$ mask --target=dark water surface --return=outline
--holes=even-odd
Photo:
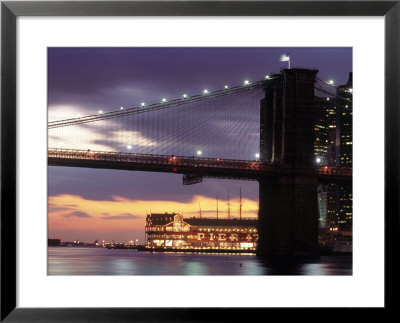
[[[263,260],[253,255],[221,254],[158,253],[152,253],[130,249],[83,248],[77,247],[48,247],[48,275],[55,275],[352,275],[352,256],[323,256],[311,259],[291,260],[285,259],[277,261]]]

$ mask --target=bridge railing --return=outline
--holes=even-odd
[[[48,158],[54,158],[83,160],[106,161],[124,163],[146,164],[180,166],[187,166],[193,168],[211,168],[251,170],[256,172],[274,174],[278,175],[289,174],[293,171],[291,167],[277,164],[273,164],[255,160],[240,160],[213,158],[179,156],[171,155],[160,155],[135,153],[113,152],[85,150],[68,149],[60,148],[48,148]],[[317,176],[332,177],[347,177],[352,176],[352,168],[336,166],[324,166],[313,169],[309,167],[302,169],[297,168],[297,170],[304,174],[308,173],[311,175],[316,174]]]
[[[263,170],[268,168],[275,169],[271,164],[269,168],[267,164],[257,161],[237,160],[216,158],[190,157],[184,156],[147,154],[133,153],[111,152],[100,151],[82,150],[55,148],[48,148],[48,157],[53,158],[61,158],[110,161],[152,164],[162,164],[186,166],[199,167],[227,168],[238,169],[244,169]]]

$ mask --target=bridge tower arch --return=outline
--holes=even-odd
[[[272,75],[266,83],[265,90],[265,96],[260,103],[260,158],[263,162],[277,165],[280,171],[274,178],[259,177],[259,229],[260,237],[257,252],[260,256],[298,255],[316,255],[318,248],[318,214],[317,191],[318,180],[315,174],[315,163],[313,151],[314,137],[314,86],[317,70],[292,68],[283,70],[278,74]]]

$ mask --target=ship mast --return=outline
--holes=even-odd
[[[219,214],[218,205],[218,194],[217,197],[217,220],[218,218],[218,212]]]
[[[242,218],[242,198],[241,187],[240,190],[240,221]]]
[[[228,192],[228,219],[230,219],[230,203],[229,194],[229,190]]]
[[[199,201],[199,210],[200,220],[202,215],[201,210],[201,206]]]

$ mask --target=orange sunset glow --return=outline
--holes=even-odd
[[[216,214],[217,204],[216,200],[205,196],[195,195],[190,202],[182,202],[155,200],[138,200],[117,196],[112,196],[112,200],[96,200],[86,199],[78,195],[63,194],[55,196],[49,196],[48,201],[48,230],[60,234],[64,231],[73,230],[77,228],[83,231],[111,232],[132,231],[144,231],[146,214],[153,213],[175,212],[182,214],[186,217],[199,217],[201,208],[202,217],[216,218]],[[247,218],[257,218],[258,202],[250,199],[242,199],[242,217]],[[239,199],[230,199],[231,218],[239,216],[240,203]],[[219,218],[227,218],[228,203],[227,200],[219,200],[218,204],[219,214]]]

